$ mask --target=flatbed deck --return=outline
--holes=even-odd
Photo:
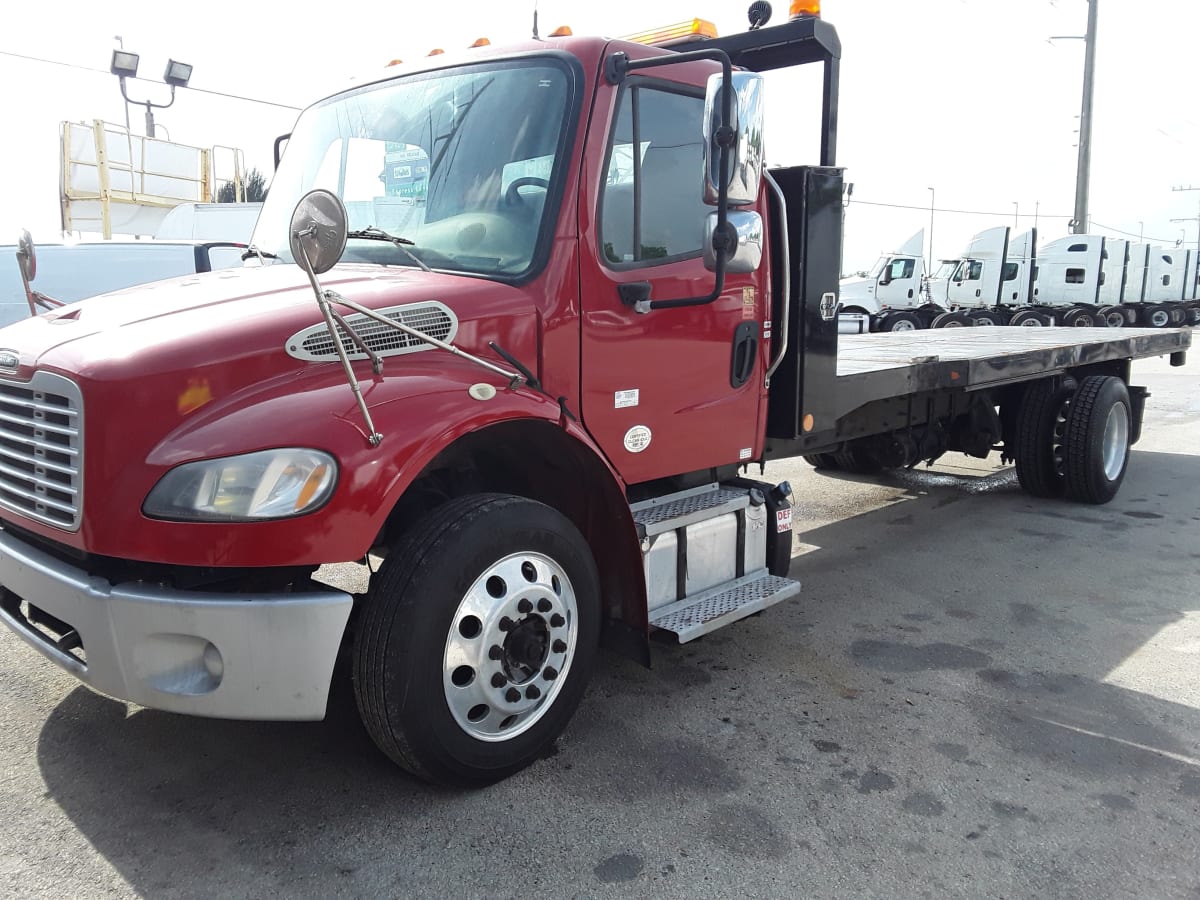
[[[837,390],[850,402],[843,412],[867,402],[935,389],[973,390],[1051,375],[1076,366],[1113,360],[1143,358],[1185,351],[1191,344],[1191,329],[1025,328],[994,328],[941,329],[840,336],[837,363]]]

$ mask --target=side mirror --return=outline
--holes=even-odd
[[[728,186],[727,203],[731,206],[751,205],[757,200],[764,166],[763,147],[763,129],[765,114],[763,99],[763,76],[749,72],[734,72],[731,77],[734,95],[732,124],[735,134],[728,171],[720,173],[720,147],[717,141],[717,133],[720,125],[724,80],[722,74],[714,74],[707,80],[703,126],[704,172],[704,202],[710,205],[718,204],[720,183],[723,177]]]
[[[726,273],[749,273],[757,271],[761,263],[763,240],[763,225],[761,216],[757,212],[737,210],[727,212],[727,227],[736,232],[737,238],[736,245],[731,248],[726,257]],[[713,248],[713,237],[716,230],[718,215],[714,212],[706,216],[706,224],[703,257],[705,267],[711,271],[716,271],[716,254]]]
[[[34,281],[36,274],[36,255],[33,240],[28,230],[23,230],[19,239],[16,255],[19,269],[26,284]]]
[[[891,267],[887,265],[882,272],[878,280],[878,284],[882,287],[888,285],[892,282]]]
[[[295,262],[314,276],[327,272],[339,261],[346,247],[348,227],[346,209],[338,196],[328,190],[316,189],[304,195],[297,204],[289,223],[289,246]]]
[[[281,161],[283,151],[292,134],[288,133],[275,138],[273,147],[274,155],[274,168],[277,172]]]

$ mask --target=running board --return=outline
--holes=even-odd
[[[649,623],[656,628],[676,634],[679,642],[684,643],[751,615],[798,594],[802,585],[794,580],[771,575],[764,569],[655,610]]]

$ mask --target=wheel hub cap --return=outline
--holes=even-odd
[[[576,646],[578,623],[577,605],[572,585],[564,569],[552,559],[540,553],[524,552],[504,557],[485,569],[466,593],[451,620],[443,660],[443,686],[448,708],[456,723],[471,737],[485,741],[507,741],[529,729],[550,709],[569,671]]]
[[[1106,478],[1111,482],[1117,478],[1124,464],[1128,446],[1129,416],[1127,409],[1123,404],[1117,403],[1110,410],[1106,419],[1102,444],[1103,450],[1103,465]]]

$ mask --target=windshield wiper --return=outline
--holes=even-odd
[[[241,256],[241,260],[245,261],[252,257],[257,257],[261,262],[266,259],[279,259],[278,255],[270,252],[262,250],[255,245],[251,244]]]
[[[355,238],[390,242],[422,269],[427,272],[433,271],[427,264],[406,248],[410,246],[415,246],[415,242],[407,238],[396,236],[374,226],[369,226],[365,228],[347,232],[347,238]]]

